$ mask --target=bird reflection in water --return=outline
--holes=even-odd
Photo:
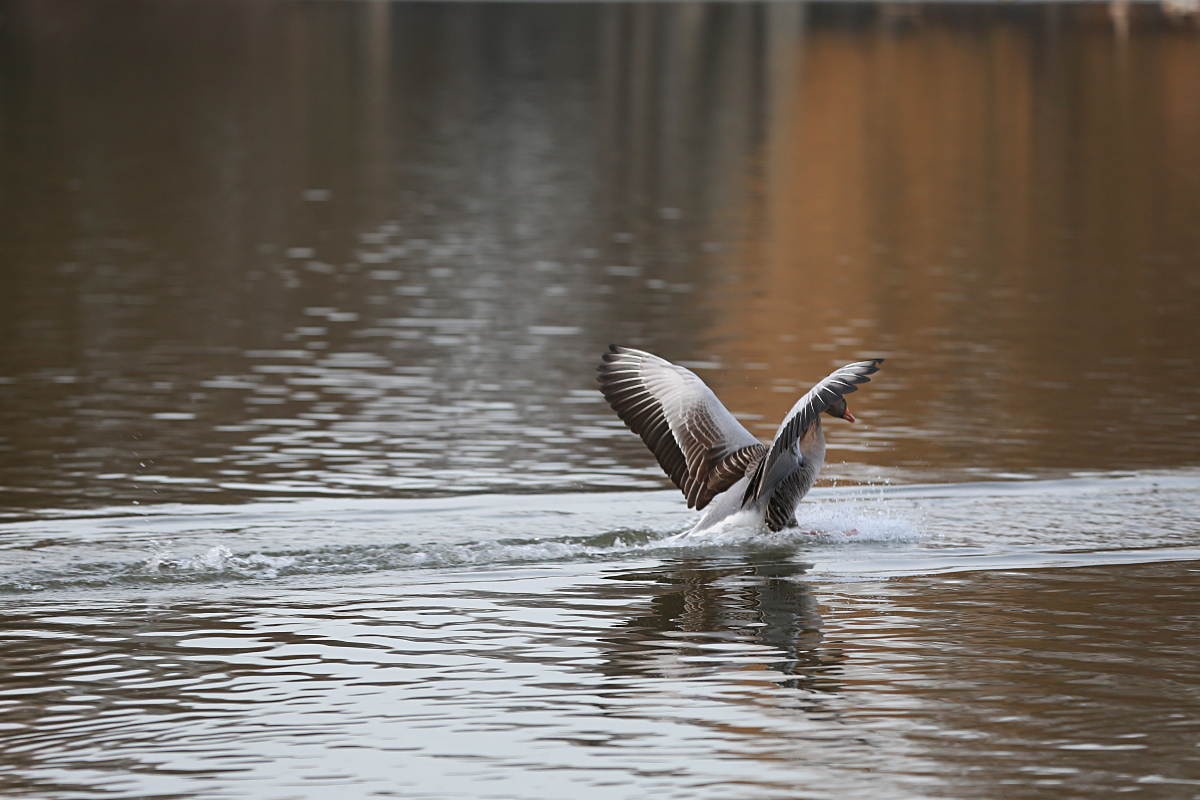
[[[682,679],[710,677],[744,671],[746,682],[766,682],[790,689],[828,693],[842,690],[838,677],[846,655],[824,642],[816,600],[811,585],[799,579],[811,565],[789,561],[785,554],[763,553],[735,559],[683,559],[653,569],[612,575],[613,580],[650,584],[652,594],[644,611],[623,624],[616,635],[606,638],[610,659],[602,669],[610,674],[667,677]]]

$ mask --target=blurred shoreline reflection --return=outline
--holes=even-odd
[[[1200,31],[1192,15],[1136,3],[1116,27],[1107,5],[672,4],[166,3],[118,0],[99,6],[36,0],[15,4],[0,30],[0,214],[0,446],[0,505],[10,513],[107,504],[236,500],[267,495],[448,493],[664,486],[664,478],[594,392],[592,364],[610,340],[646,348],[693,366],[755,433],[768,437],[790,404],[833,365],[873,355],[890,358],[885,375],[857,400],[861,424],[831,434],[830,476],[856,480],[920,481],[1200,464],[1200,325]]]

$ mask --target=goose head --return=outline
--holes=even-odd
[[[855,418],[848,408],[846,399],[842,397],[825,409],[825,413],[837,418],[840,418],[852,423],[856,422]]]

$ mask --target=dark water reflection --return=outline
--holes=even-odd
[[[897,479],[1197,464],[1200,325],[1200,38],[1193,24],[1136,5],[1123,35],[1104,6],[934,7],[903,13],[877,6],[671,4],[664,6],[112,2],[98,5],[32,0],[11,4],[0,32],[0,215],[0,483],[10,510],[166,500],[235,500],[264,493],[372,493],[661,485],[657,469],[596,399],[590,365],[609,340],[637,344],[698,365],[734,410],[767,435],[797,394],[834,364],[869,355],[891,356],[885,378],[857,397],[864,425],[834,433],[835,475]]]
[[[830,582],[807,580],[803,568],[764,557],[620,567],[609,575],[542,571],[445,575],[380,585],[307,585],[207,592],[208,597],[92,595],[89,611],[69,599],[37,598],[25,609],[4,611],[4,677],[0,691],[4,788],[10,795],[71,797],[102,788],[116,796],[314,796],[325,785],[418,797],[438,788],[456,796],[493,796],[528,780],[524,796],[561,797],[568,786],[602,789],[626,798],[656,787],[669,795],[794,797],[795,785],[810,785],[817,797],[993,797],[1001,785],[1006,797],[1107,796],[1128,791],[1155,798],[1190,796],[1200,771],[1195,745],[1199,707],[1196,621],[1200,606],[1189,563]]]
[[[844,607],[862,610],[861,623],[843,629],[848,636],[883,623],[913,632],[921,641],[940,642],[937,652],[899,669],[908,674],[899,682],[891,671],[908,658],[890,651],[895,639],[846,643],[861,680],[847,679],[848,688],[873,698],[870,707],[921,708],[935,721],[914,736],[950,772],[959,773],[955,796],[990,797],[1003,784],[1005,797],[1034,798],[1052,793],[1083,797],[1130,792],[1156,797],[1192,796],[1200,778],[1200,757],[1194,745],[1200,693],[1185,675],[1198,669],[1196,563],[1188,564],[980,575],[961,580],[915,579],[907,589],[920,591],[922,599],[886,608],[876,602],[898,596],[888,591],[873,602],[847,591]],[[988,743],[982,748],[964,744],[971,741]]]
[[[723,672],[738,658],[744,667],[781,673],[777,685],[791,689],[834,692],[841,688],[836,679],[839,664],[844,660],[839,651],[822,648],[821,619],[811,586],[802,580],[806,565],[787,560],[788,553],[774,558],[753,558],[732,564],[695,561],[673,564],[647,572],[632,572],[613,576],[616,580],[636,582],[642,592],[647,584],[658,586],[647,615],[635,617],[622,626],[622,635],[604,640],[612,648],[613,660],[606,672],[614,674],[647,674],[685,679]]]

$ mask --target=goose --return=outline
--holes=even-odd
[[[766,527],[774,532],[798,526],[794,509],[815,483],[824,462],[825,444],[820,415],[824,413],[854,423],[845,398],[878,371],[884,359],[860,361],[840,367],[802,396],[783,419],[770,446],[759,441],[726,409],[709,387],[693,372],[650,353],[613,344],[597,368],[601,392],[621,420],[642,439],[675,485],[685,494],[688,507],[707,511],[686,536],[701,534],[728,525]]]

